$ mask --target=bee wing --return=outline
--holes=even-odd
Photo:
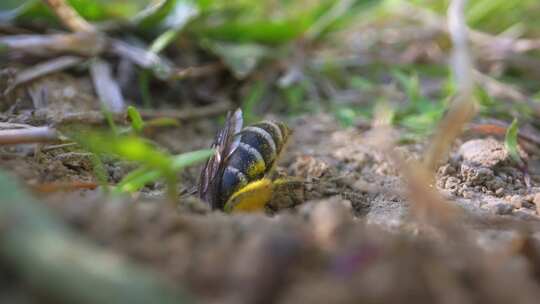
[[[240,137],[239,135],[242,129],[243,125],[243,118],[242,111],[241,109],[237,109],[233,114],[231,117],[232,125],[233,125],[231,129],[233,135],[231,141],[230,145],[227,150],[224,151],[224,154],[226,154],[228,158],[236,149],[239,145],[240,141]]]
[[[212,146],[215,150],[214,154],[206,163],[201,172],[198,188],[199,196],[205,201],[215,207],[218,193],[218,187],[220,183],[220,179],[226,166],[226,160],[235,150],[239,146],[240,137],[236,135],[241,131],[243,123],[242,113],[241,109],[237,109],[234,113],[229,112],[227,115],[225,125],[218,133],[215,138],[214,142]]]

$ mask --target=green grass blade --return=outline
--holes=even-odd
[[[90,158],[91,164],[92,162],[93,172],[96,178],[100,185],[104,187],[104,189],[107,189],[108,181],[108,174],[102,161],[100,157],[95,153],[91,153]]]
[[[510,126],[508,128],[506,132],[505,139],[505,146],[509,154],[513,161],[515,161],[518,165],[522,165],[523,161],[520,156],[518,148],[518,120],[514,119]]]
[[[135,192],[139,190],[143,187],[150,182],[154,181],[162,177],[159,171],[150,169],[146,167],[142,167],[132,171],[123,178],[118,184],[115,188],[115,192],[126,192],[130,193]]]
[[[173,156],[172,169],[176,171],[183,169],[185,167],[199,163],[207,159],[214,153],[214,149],[206,149],[190,152],[184,153],[179,155]]]
[[[79,143],[83,147],[89,151],[100,154],[105,154],[114,155],[125,160],[138,162],[151,168],[166,172],[170,172],[173,158],[167,153],[159,150],[155,147],[151,145],[142,138],[134,136],[123,136],[107,133],[91,131],[82,131],[69,137]]]
[[[143,129],[144,127],[144,123],[140,114],[135,107],[131,106],[129,106],[127,110],[128,117],[130,118],[132,128],[136,133],[140,133]]]
[[[157,180],[163,176],[159,171],[150,169],[146,167],[142,167],[135,170],[126,175],[119,183],[116,188],[116,191],[121,192],[134,192],[139,190],[147,184]],[[188,166],[197,164],[205,160],[213,154],[213,149],[207,149],[205,150],[200,150],[181,154],[173,157],[172,166],[172,171],[177,172]]]
[[[149,50],[154,53],[159,53],[175,40],[178,35],[184,28],[187,23],[199,15],[199,9],[196,3],[192,1],[186,0],[181,1],[177,0],[173,8],[162,22],[162,24],[167,30],[157,37],[152,43]]]
[[[112,113],[103,107],[102,106],[101,110],[106,120],[107,124],[110,128],[113,134],[118,134],[121,132],[114,121],[114,119]]]
[[[260,60],[264,59],[270,55],[270,49],[262,45],[254,43],[231,43],[209,40],[204,40],[202,45],[215,54],[220,57],[238,79],[242,79],[249,75],[257,66]]]
[[[148,70],[141,70],[138,74],[138,83],[139,89],[141,96],[142,102],[145,108],[151,108],[152,104],[152,97],[150,91],[150,71]]]

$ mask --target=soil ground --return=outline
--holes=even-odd
[[[160,199],[164,186],[157,182],[133,197],[110,197],[99,189],[39,194],[45,203],[70,226],[90,240],[153,269],[174,284],[183,285],[204,303],[387,303],[407,301],[419,303],[536,303],[540,295],[540,233],[536,232],[539,223],[540,185],[533,169],[530,174],[514,165],[499,138],[463,138],[456,144],[448,161],[438,169],[436,185],[452,205],[462,210],[451,225],[436,225],[414,213],[398,168],[370,143],[371,131],[357,127],[343,129],[331,115],[315,114],[287,120],[294,133],[278,169],[305,182],[305,203],[270,214],[226,214],[212,210],[193,197],[182,197],[177,208]],[[40,184],[52,182],[94,181],[88,155],[74,152],[68,148],[36,151],[35,145],[3,148],[0,165],[28,184]],[[166,128],[149,136],[174,154],[208,147],[219,126],[215,119],[208,118],[184,124],[181,128]],[[7,265],[0,265],[7,270],[0,275],[1,303],[48,303],[48,296],[22,283]],[[416,144],[395,148],[405,159],[419,159],[426,145]],[[191,168],[181,173],[182,188],[189,189],[195,186],[201,166]],[[106,165],[112,182],[117,181],[127,172],[131,165],[112,162]],[[3,115],[3,121],[20,122],[23,111]]]

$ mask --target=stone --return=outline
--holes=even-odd
[[[494,208],[495,214],[500,215],[507,215],[512,213],[514,209],[514,207],[512,204],[504,203],[497,203]]]
[[[465,142],[459,149],[458,154],[462,157],[464,162],[470,165],[488,168],[492,168],[510,158],[503,144],[503,143],[492,138],[488,138],[486,139],[476,139]]]

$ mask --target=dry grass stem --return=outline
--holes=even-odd
[[[6,94],[18,86],[26,83],[49,74],[63,70],[81,63],[83,60],[83,58],[74,56],[64,56],[40,63],[17,73],[15,79],[6,90]]]
[[[0,37],[0,44],[6,45],[9,51],[14,53],[17,52],[24,54],[47,57],[50,56],[56,56],[60,54],[69,53],[77,54],[83,56],[94,56],[100,54],[106,48],[106,39],[101,35],[94,33],[81,32],[83,33],[56,34],[46,35],[16,35]]]
[[[30,143],[53,142],[59,140],[57,132],[53,129],[48,127],[35,127],[31,128],[25,128],[6,130],[0,130],[0,145],[23,144]]]
[[[96,32],[96,30],[93,25],[92,25],[85,20],[64,0],[43,0],[51,9],[57,16],[64,25],[69,29],[74,32]]]
[[[424,160],[426,167],[433,175],[431,180],[434,181],[434,173],[440,162],[446,158],[449,152],[452,143],[461,133],[465,124],[471,120],[476,112],[473,96],[474,83],[473,72],[473,65],[468,45],[468,30],[465,22],[464,9],[466,2],[465,0],[456,0],[451,2],[448,12],[448,26],[453,44],[453,59],[451,65],[455,78],[457,86],[457,93],[447,114],[441,123],[440,123],[431,143]]]
[[[92,63],[90,67],[91,76],[94,84],[94,88],[103,106],[107,110],[113,113],[120,113],[124,111],[126,107],[118,82],[113,78],[111,66],[106,62],[100,59],[96,58]]]

